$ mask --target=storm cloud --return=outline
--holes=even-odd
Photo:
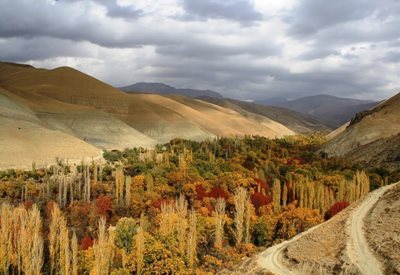
[[[138,82],[164,82],[173,86],[215,90],[227,97],[250,100],[281,96],[292,98],[316,94],[322,94],[371,99],[384,99],[400,91],[400,80],[398,76],[400,69],[400,2],[395,0],[354,0],[330,2],[315,0],[296,1],[292,0],[275,1],[255,0],[70,0],[0,0],[0,60],[28,63],[38,67],[52,68],[60,66],[70,66],[83,71],[115,86],[123,86]]]

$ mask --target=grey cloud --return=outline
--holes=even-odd
[[[320,49],[313,48],[300,55],[299,57],[304,60],[311,60],[325,58],[329,56],[336,56],[341,54],[338,51],[324,48]]]
[[[246,24],[253,22],[260,21],[264,18],[263,17],[262,13],[258,12],[248,0],[182,0],[183,6],[186,12],[186,19],[206,19],[210,18],[215,19],[225,19],[240,22]]]
[[[120,18],[130,20],[136,19],[143,15],[143,10],[139,9],[136,9],[133,5],[123,6],[119,5],[117,0],[90,0],[103,6],[107,9],[107,14],[109,17],[116,18]],[[66,3],[77,2],[83,2],[88,0],[54,0],[59,3],[62,2]]]
[[[21,38],[11,38],[3,41],[0,40],[0,60],[20,62],[26,62],[32,60],[40,60],[58,57],[91,57],[93,54],[89,46],[81,43],[74,43],[67,40],[48,38],[27,38],[29,39]]]
[[[382,3],[374,3],[374,1],[368,0],[329,1],[310,0],[304,0],[298,2],[297,6],[286,16],[286,20],[290,25],[289,30],[289,34],[296,36],[308,36],[322,30],[342,23],[361,19],[372,14],[376,5]]]
[[[152,28],[147,30],[142,29],[135,24],[131,25],[119,25],[118,23],[108,22],[90,15],[84,1],[72,1],[70,2],[60,1],[53,5],[41,0],[36,1],[32,0],[25,1],[17,0],[10,3],[0,0],[0,37],[49,37],[79,41],[86,41],[106,47],[118,47],[122,48],[137,47],[148,44],[161,44],[176,43],[178,37],[172,37],[166,33],[158,30],[157,26],[152,26]],[[18,18],[14,17],[17,10]],[[77,2],[81,2],[79,6]]]
[[[265,65],[255,65],[250,60],[247,64],[240,59],[229,59],[222,62],[218,60],[208,60],[184,59],[175,64],[173,63],[174,57],[163,56],[153,64],[152,77],[156,76],[157,79],[182,87],[192,87],[217,90],[227,97],[233,97],[243,99],[262,99],[267,97],[280,96],[295,97],[318,94],[322,93],[349,97],[349,95],[360,97],[366,94],[378,94],[382,95],[388,92],[384,87],[391,81],[379,75],[365,75],[365,72],[373,70],[372,66],[364,66],[340,68],[326,71],[315,70],[303,73],[294,73],[279,66]]]
[[[382,98],[391,94],[387,87],[395,87],[399,85],[398,79],[392,79],[399,67],[400,19],[397,15],[400,11],[400,1],[388,0],[352,0],[331,2],[311,0],[303,0],[292,10],[287,11],[283,20],[279,13],[269,22],[248,0],[179,0],[182,6],[173,8],[171,14],[183,7],[186,18],[197,22],[188,22],[157,12],[156,8],[150,12],[140,10],[132,6],[122,6],[121,2],[113,0],[62,0],[53,5],[46,0],[0,0],[0,59],[11,61],[26,62],[51,67],[65,65],[63,57],[74,57],[70,64],[75,64],[80,69],[116,86],[121,86],[141,81],[166,82],[178,87],[187,87],[216,90],[228,97],[244,99],[260,99],[273,96],[297,97],[322,93],[349,97],[353,96],[374,98]],[[331,64],[326,57],[341,56],[337,63]],[[270,24],[276,24],[276,30],[271,30]],[[223,19],[218,22],[206,19]],[[307,48],[305,54],[299,51]]]
[[[267,44],[237,45],[218,45],[214,44],[210,41],[193,41],[193,40],[185,43],[174,45],[169,45],[161,46],[157,47],[156,52],[161,55],[165,55],[181,57],[196,58],[202,58],[206,59],[211,58],[215,59],[216,58],[222,59],[223,58],[237,55],[241,55],[260,56],[264,57],[280,55],[281,51],[280,46],[272,42]]]
[[[400,50],[394,50],[385,54],[383,58],[380,59],[381,62],[395,63],[399,63],[400,61]]]
[[[120,6],[116,0],[94,0],[97,2],[103,5],[107,8],[107,15],[114,18],[120,18],[127,19],[129,20],[139,18],[142,14],[143,16],[143,12],[141,9],[137,9],[133,6],[132,5],[128,6]]]

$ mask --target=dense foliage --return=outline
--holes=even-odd
[[[0,268],[3,273],[22,272],[29,274],[47,273],[98,274],[190,274],[198,272],[211,272],[231,266],[243,258],[271,245],[292,237],[332,216],[370,191],[390,181],[390,174],[376,171],[363,171],[339,158],[330,158],[317,152],[319,136],[297,137],[273,140],[257,136],[241,138],[219,138],[212,141],[197,142],[177,139],[151,150],[141,148],[127,149],[123,151],[105,151],[105,163],[82,163],[78,165],[69,165],[61,161],[49,168],[26,171],[9,170],[0,172]]]

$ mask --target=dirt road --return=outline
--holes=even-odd
[[[362,274],[367,274],[375,275],[382,274],[381,267],[379,262],[373,254],[371,250],[365,237],[364,230],[364,224],[363,220],[370,210],[384,193],[394,185],[390,185],[381,188],[369,194],[367,198],[363,201],[361,205],[353,211],[347,222],[347,227],[348,233],[350,237],[346,248],[347,254],[351,260],[352,263],[356,265]]]
[[[346,251],[351,261],[359,270],[361,274],[382,274],[380,263],[372,253],[364,235],[363,224],[363,220],[370,210],[384,193],[395,185],[388,185],[368,194],[367,196],[356,209],[354,209],[348,218],[346,228],[349,239],[346,247]],[[291,239],[269,248],[259,255],[258,260],[259,266],[266,269],[275,274],[294,274],[299,273],[294,270],[291,270],[281,262],[285,250],[288,245],[296,240],[318,228],[321,224],[310,229],[302,233]]]

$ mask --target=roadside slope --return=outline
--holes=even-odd
[[[291,239],[269,248],[251,260],[238,267],[236,272],[224,271],[220,274],[263,274],[270,272],[277,274],[337,274],[341,273],[350,274],[384,274],[385,266],[379,253],[374,252],[368,240],[370,236],[371,211],[378,205],[388,200],[392,191],[397,190],[396,196],[400,196],[400,183],[382,187],[370,193],[363,199],[350,206],[328,221],[304,232]],[[388,230],[385,239],[386,243],[398,242],[396,232],[396,224]],[[390,211],[394,213],[400,211],[400,204]],[[392,258],[396,258],[396,251],[391,251]],[[380,223],[388,224],[381,218]]]

